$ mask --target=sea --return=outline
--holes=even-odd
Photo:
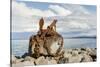
[[[64,47],[65,49],[69,49],[72,48],[70,49],[75,48],[96,48],[96,38],[65,38],[64,41]],[[28,52],[28,50],[29,40],[11,40],[11,47],[12,55],[20,56],[27,52]]]

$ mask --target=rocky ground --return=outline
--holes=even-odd
[[[12,55],[11,61],[12,65],[12,67],[19,67],[30,66],[39,65],[43,65],[58,64],[73,63],[89,62],[95,62],[97,60],[96,53],[96,48],[77,48],[73,49],[65,49],[65,51],[64,56],[57,61],[57,59],[56,61],[54,57],[47,57],[49,56],[46,57],[42,56],[38,58],[37,59],[29,56],[27,56],[23,58],[23,56],[21,57]]]

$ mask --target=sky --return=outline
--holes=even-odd
[[[45,3],[41,2],[43,3],[37,2],[17,1],[13,0],[12,3],[12,32],[37,32],[39,28],[38,23],[40,18],[43,17],[45,22],[44,27],[45,28],[55,19],[57,19],[58,20],[57,25],[57,32],[61,33],[62,34],[64,35],[62,36],[82,36],[80,35],[85,36],[96,36],[96,24],[97,26],[96,21],[97,23],[96,17],[97,19],[96,14],[96,6],[94,5],[87,5],[71,4],[55,3]]]

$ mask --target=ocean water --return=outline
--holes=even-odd
[[[64,47],[65,49],[70,48],[96,48],[96,39],[94,38],[78,38],[74,39],[70,38],[72,39],[64,39]],[[29,42],[28,40],[12,40],[11,46],[13,47],[11,47],[12,53],[13,55],[20,56],[24,54],[26,52],[28,52],[28,48]]]

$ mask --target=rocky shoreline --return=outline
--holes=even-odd
[[[11,59],[11,63],[12,67],[16,67],[21,66],[19,67],[27,66],[42,65],[58,64],[75,63],[88,62],[95,62],[97,59],[97,52],[96,54],[97,50],[96,48],[74,48],[72,49],[64,49],[65,51],[63,57],[58,60],[55,59],[58,57],[44,56],[40,56],[39,58],[35,58],[27,55],[27,54],[26,52],[23,56],[19,57],[21,56],[16,56],[12,55]]]

